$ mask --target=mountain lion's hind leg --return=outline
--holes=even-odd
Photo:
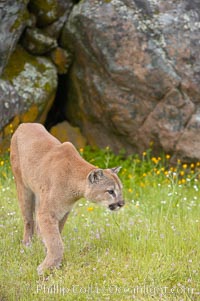
[[[16,184],[17,192],[18,196],[18,200],[22,215],[24,223],[24,227],[23,244],[27,246],[30,245],[34,230],[34,224],[33,215],[35,207],[35,200],[34,195],[31,190],[26,187],[25,186],[23,182],[21,169],[20,162],[20,158],[18,150],[17,136],[14,134],[11,140],[11,148],[10,157],[12,169],[14,176]]]
[[[22,181],[16,181],[17,187],[18,198],[19,204],[23,218],[24,224],[24,228],[23,241],[22,241],[25,246],[29,246],[30,245],[34,230],[34,222],[33,215],[35,207],[35,202],[34,195],[31,190],[25,187],[21,182]]]
[[[61,233],[64,227],[66,221],[70,212],[67,212],[59,223],[59,229],[60,233]]]

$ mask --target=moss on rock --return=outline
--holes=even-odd
[[[13,53],[4,71],[2,78],[7,81],[16,93],[13,92],[9,94],[9,98],[6,103],[8,107],[15,102],[15,98],[18,97],[20,102],[17,108],[3,126],[0,135],[1,136],[0,147],[3,151],[6,151],[9,145],[11,136],[13,132],[21,122],[44,122],[49,109],[55,97],[57,85],[57,73],[56,68],[52,62],[48,59],[43,57],[36,57],[29,54],[21,47],[18,45],[16,49]],[[18,109],[22,107],[22,112]]]
[[[12,55],[4,71],[3,79],[9,80],[18,92],[18,93],[23,99],[26,104],[28,109],[33,103],[37,105],[39,114],[41,113],[44,107],[46,102],[51,95],[55,93],[57,85],[57,74],[56,69],[49,59],[41,57],[36,57],[29,54],[25,51],[22,47],[18,46],[15,51]]]
[[[57,47],[57,41],[54,39],[50,37],[41,30],[37,28],[27,28],[24,35],[23,40],[22,38],[22,43],[24,47],[29,53],[38,55],[42,55],[48,52]]]
[[[53,22],[58,18],[58,1],[54,0],[31,0],[29,4],[29,7],[32,12],[37,16],[38,25],[41,26],[45,26],[52,23]]]
[[[14,32],[25,23],[28,22],[28,21],[30,17],[28,10],[21,10],[17,16],[17,17],[12,25],[10,29],[11,32]]]

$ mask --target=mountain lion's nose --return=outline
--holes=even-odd
[[[116,203],[112,203],[114,204],[110,204],[109,207],[110,210],[115,210],[117,208],[118,204]]]
[[[125,202],[124,201],[120,201],[116,204],[120,207],[124,206]]]

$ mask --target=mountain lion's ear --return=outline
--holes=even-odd
[[[101,179],[104,177],[103,170],[101,169],[96,169],[92,171],[91,171],[88,177],[89,181],[91,184],[96,183],[98,183],[100,180]]]
[[[117,175],[118,173],[121,169],[122,167],[120,165],[119,167],[111,168],[112,172],[116,173]]]

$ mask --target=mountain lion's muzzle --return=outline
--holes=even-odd
[[[120,202],[110,204],[109,207],[110,210],[114,211],[119,209],[124,206],[125,202],[123,201],[118,201]]]

